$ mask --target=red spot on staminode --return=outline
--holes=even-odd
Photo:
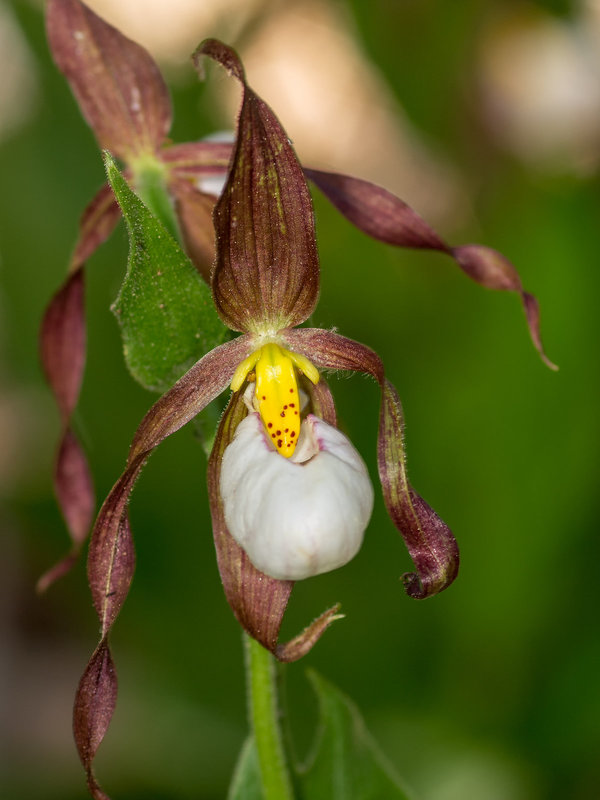
[[[277,441],[277,445],[280,449],[282,446],[282,440],[280,439],[278,440]]]
[[[283,408],[285,411],[288,407],[288,405],[284,405]]]
[[[262,398],[263,402],[264,401],[266,400],[266,396],[263,395]]]
[[[272,422],[269,422],[267,426],[268,428],[272,428],[273,424]]]
[[[296,414],[294,415],[298,415],[298,411],[293,412]]]
[[[293,403],[291,403],[289,404],[290,408],[294,408],[295,406],[295,404]]]
[[[289,428],[287,428],[283,431],[286,433],[290,432],[289,431]]]
[[[294,389],[293,391],[293,388],[290,388],[289,391],[291,393],[293,393]]]
[[[294,432],[293,430],[290,435],[290,437],[294,437],[296,434],[295,430]]]
[[[291,442],[288,442],[287,445],[287,447],[291,447]]]
[[[271,435],[274,440],[276,438],[276,434],[274,433],[272,434]]]
[[[285,417],[285,413],[283,410],[280,414],[280,415],[283,419]]]

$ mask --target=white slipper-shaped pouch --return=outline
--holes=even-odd
[[[373,489],[364,462],[349,440],[336,428],[310,413],[302,423],[297,445],[291,458],[285,458],[276,451],[269,440],[259,414],[252,412],[238,426],[234,438],[223,454],[220,487],[226,523],[231,534],[259,570],[272,577],[283,580],[298,580],[333,570],[349,562],[360,548],[373,508]]]

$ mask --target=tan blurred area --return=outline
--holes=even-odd
[[[596,172],[600,161],[600,2],[596,0],[581,0],[576,15],[571,19],[562,19],[543,12],[539,7],[524,3],[517,3],[508,10],[490,19],[479,41],[479,96],[486,127],[496,142],[526,163],[544,171],[588,175]]]

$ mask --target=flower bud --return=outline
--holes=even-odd
[[[259,570],[272,577],[282,580],[299,580],[335,569],[350,561],[359,550],[373,507],[373,490],[364,462],[349,440],[337,429],[311,414],[302,422],[297,448],[290,459],[282,457],[273,446],[257,413],[250,413],[238,426],[234,439],[223,454],[220,488],[227,526],[232,536]]]

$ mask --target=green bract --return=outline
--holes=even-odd
[[[209,288],[191,262],[172,237],[129,187],[108,152],[105,157],[107,175],[120,207],[128,229],[130,245],[127,272],[113,308],[122,332],[125,359],[134,378],[147,389],[164,392],[202,355],[225,340],[229,334],[216,313]]]

